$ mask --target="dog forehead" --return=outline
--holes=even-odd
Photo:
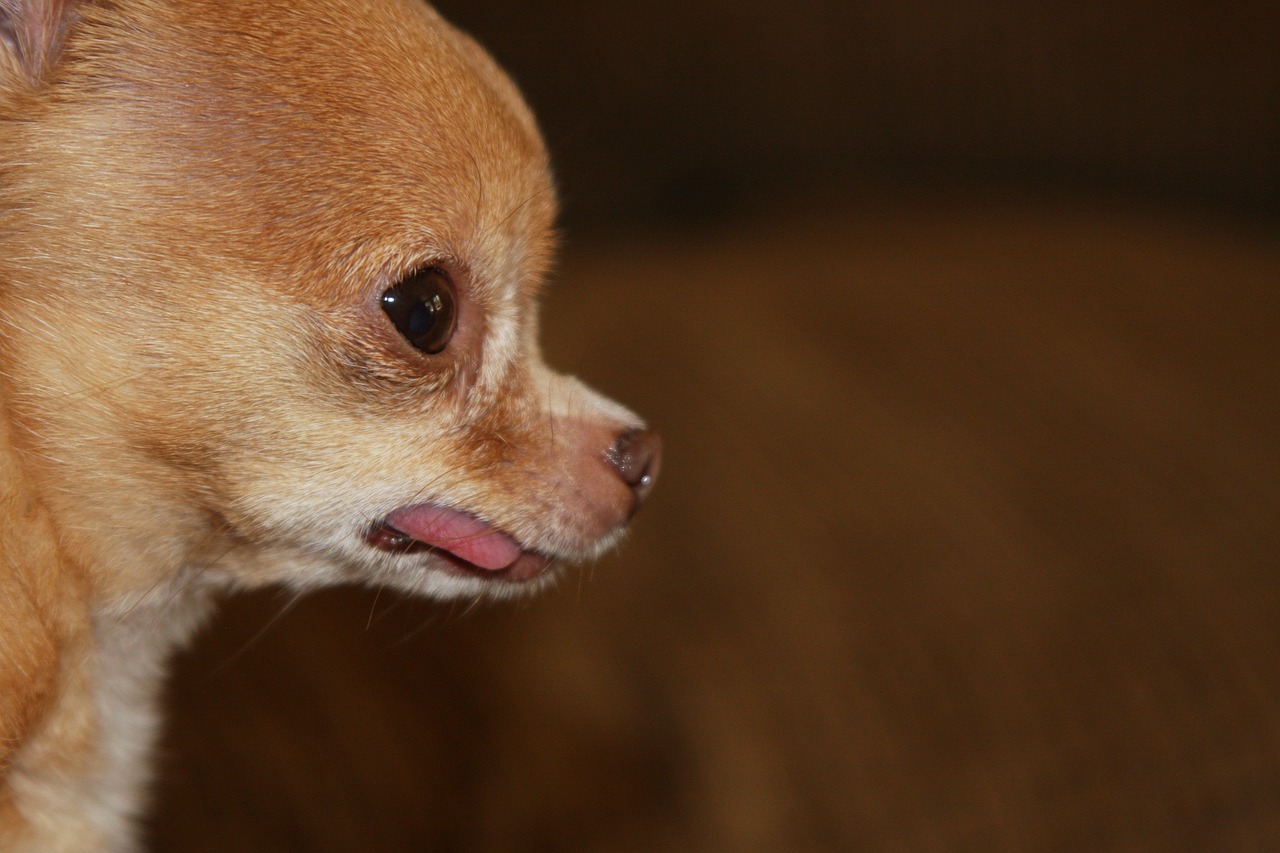
[[[430,254],[455,258],[495,281],[527,277],[503,266],[536,264],[549,253],[555,205],[544,146],[533,119],[516,89],[485,52],[417,0],[297,0],[286,4],[253,0],[187,0],[166,5],[144,0],[115,7],[86,22],[82,91],[102,97],[106,117],[98,129],[131,155],[98,163],[101,183],[153,193],[122,215],[136,219],[151,210],[165,228],[182,219],[192,240],[209,237],[209,249],[275,268],[279,280],[331,290],[346,281],[355,286],[389,267],[430,260]],[[130,27],[111,15],[134,16]]]

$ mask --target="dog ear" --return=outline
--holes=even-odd
[[[39,84],[58,60],[67,31],[76,18],[77,10],[84,0],[0,0],[0,65],[6,66],[10,74],[32,86]]]

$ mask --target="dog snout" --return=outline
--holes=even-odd
[[[631,491],[633,500],[631,512],[634,514],[652,491],[660,468],[661,458],[661,439],[653,429],[637,428],[623,431],[606,454],[607,461],[621,479]]]

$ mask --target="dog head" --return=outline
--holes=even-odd
[[[182,569],[239,583],[371,581],[436,595],[469,595],[527,587],[553,563],[590,557],[613,542],[651,487],[658,468],[658,439],[634,414],[546,367],[538,351],[536,301],[553,255],[555,200],[543,142],[517,90],[483,51],[418,0],[123,0],[71,3],[28,2],[0,28],[7,64],[0,74],[0,308],[9,327],[3,350],[6,389],[27,457],[69,547],[93,570],[104,594],[127,597]]]

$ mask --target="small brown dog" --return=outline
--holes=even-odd
[[[169,652],[199,625],[213,590],[277,583],[300,589],[350,581],[380,584],[438,597],[500,595],[540,586],[554,563],[589,558],[613,542],[654,483],[658,440],[634,415],[543,365],[536,343],[535,295],[550,262],[555,202],[540,134],[515,88],[483,51],[418,0],[0,0],[0,461],[0,848],[45,851],[130,850],[158,716],[156,700]]]

